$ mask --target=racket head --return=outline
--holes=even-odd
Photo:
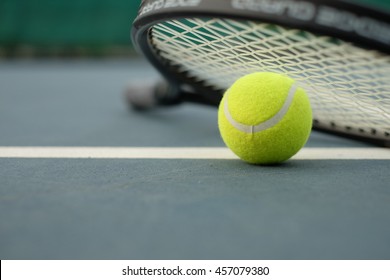
[[[389,13],[344,1],[307,1],[303,2],[285,1],[273,1],[277,3],[302,3],[298,6],[284,6],[284,9],[261,5],[265,1],[228,1],[224,0],[206,1],[195,0],[183,1],[158,1],[146,0],[141,3],[139,15],[134,23],[132,33],[133,40],[136,46],[160,72],[170,84],[170,90],[164,97],[165,103],[175,104],[178,100],[197,95],[202,102],[214,105],[218,105],[223,94],[231,81],[227,82],[222,86],[216,86],[211,82],[205,82],[205,78],[193,73],[190,69],[183,68],[180,61],[173,62],[163,54],[164,50],[157,44],[155,31],[160,27],[160,36],[163,28],[175,22],[184,23],[187,27],[196,24],[206,23],[215,19],[227,22],[248,22],[278,26],[287,30],[301,30],[315,36],[333,38],[352,46],[371,53],[373,57],[380,56],[379,60],[384,60],[384,69],[389,70],[389,59],[387,55],[390,51],[390,18]],[[335,120],[323,119],[315,115],[314,126],[318,128],[344,134],[353,135],[370,139],[379,139],[390,142],[390,115],[374,122],[386,121],[385,125],[355,126]],[[338,26],[341,21],[353,19],[360,19],[360,26],[366,25],[365,29],[351,26],[347,28]],[[384,102],[389,102],[390,89],[388,84],[384,84]],[[370,114],[374,114],[377,109],[375,104],[365,109]],[[332,11],[334,15],[334,22],[324,20],[324,14],[329,16]],[[380,109],[380,114],[385,114],[388,107],[388,103]],[[320,105],[315,105],[313,109],[315,114]],[[344,103],[342,97],[337,102]],[[258,5],[249,5],[249,3],[257,3]],[[197,19],[198,23],[190,22]],[[205,75],[212,76],[213,72]],[[200,66],[198,73],[202,70]],[[382,80],[389,76],[384,76]]]

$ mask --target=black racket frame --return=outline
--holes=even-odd
[[[212,88],[190,77],[184,72],[180,71],[158,55],[158,51],[151,45],[151,27],[159,23],[182,18],[223,18],[239,20],[251,20],[281,25],[290,28],[295,28],[321,35],[334,37],[350,42],[359,47],[390,54],[390,12],[347,1],[323,0],[275,0],[269,1],[257,0],[142,0],[138,15],[133,24],[131,36],[136,49],[143,54],[165,79],[167,84],[164,91],[160,91],[156,98],[156,105],[174,105],[184,102],[190,102],[218,106],[224,92]],[[318,23],[318,16],[325,11],[334,11],[338,16],[337,21],[344,17],[352,19],[361,19],[361,24],[366,23],[368,28],[380,28],[379,32],[371,32],[371,34],[362,34],[353,29],[348,29],[335,23],[331,26]],[[390,145],[390,135],[386,135],[388,139],[374,140],[376,131],[350,131],[344,127],[340,128],[335,124],[324,124],[314,119],[314,128],[351,137],[364,138],[366,142],[370,139],[381,145]],[[290,11],[301,7],[302,9],[306,6],[311,12],[311,18],[300,19],[295,10],[295,14]],[[284,6],[283,13],[275,14],[275,10],[266,10],[266,2]]]

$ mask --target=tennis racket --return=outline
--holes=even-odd
[[[145,55],[164,77],[166,81],[128,90],[126,96],[129,103],[136,109],[148,109],[158,105],[174,105],[186,101],[212,105],[218,105],[224,92],[240,77],[253,72],[274,72],[284,74],[294,79],[309,95],[313,111],[314,128],[370,141],[386,146],[390,146],[390,9],[390,5],[383,1],[382,6],[376,8],[347,1],[312,0],[142,0],[137,18],[133,23],[132,36],[136,48]]]

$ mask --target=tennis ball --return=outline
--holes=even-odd
[[[240,158],[248,163],[266,165],[280,163],[290,158],[304,146],[310,134],[312,126],[312,112],[308,96],[305,92],[293,79],[280,74],[265,72],[260,72],[247,75],[237,80],[225,93],[219,106],[218,117],[219,130],[226,145]]]

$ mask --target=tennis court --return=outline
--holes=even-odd
[[[4,47],[7,55],[0,60],[0,259],[390,259],[390,149],[313,130],[306,147],[292,159],[277,166],[257,166],[244,163],[226,149],[218,131],[217,110],[213,107],[189,104],[141,112],[129,109],[123,98],[124,89],[134,81],[155,79],[159,76],[146,60],[118,47],[122,55],[74,56],[66,59],[50,51],[31,57],[18,48],[18,59]]]

